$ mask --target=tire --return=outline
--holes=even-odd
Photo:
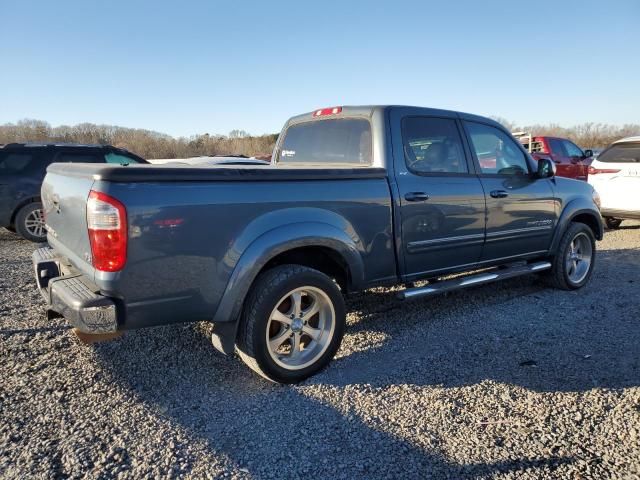
[[[16,233],[15,227],[11,225],[11,226],[4,227],[5,229],[6,230],[12,233]]]
[[[46,241],[46,231],[44,225],[44,220],[41,202],[33,202],[22,207],[18,212],[15,218],[15,223],[14,225],[17,233],[24,238],[33,242],[42,242]]]
[[[552,286],[564,290],[575,290],[584,286],[589,280],[592,274],[595,263],[596,248],[594,235],[591,229],[585,224],[576,222],[571,224],[564,233],[561,239],[555,256],[552,260],[552,267],[547,276]],[[578,259],[577,254],[583,258]]]
[[[619,228],[623,220],[621,219],[616,218],[612,217],[605,217],[604,219],[607,228],[612,230],[617,229]]]
[[[271,381],[281,383],[297,383],[313,375],[325,367],[335,355],[341,343],[345,328],[346,318],[344,299],[336,283],[322,272],[300,265],[282,265],[260,274],[252,287],[246,300],[241,317],[236,345],[236,350],[243,361],[254,371]]]

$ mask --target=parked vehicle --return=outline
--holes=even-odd
[[[253,157],[249,157],[242,155],[233,155],[223,156],[213,155],[211,156],[203,156],[172,159],[153,159],[149,160],[149,163],[156,164],[179,164],[199,166],[237,165],[270,165],[269,161]]]
[[[97,145],[14,143],[0,146],[0,225],[30,241],[41,242],[46,240],[46,234],[40,195],[41,184],[45,176],[47,166],[54,162],[81,162],[127,164],[147,163],[144,159],[126,150],[109,146]]]
[[[560,176],[586,181],[588,178],[588,168],[593,154],[592,150],[583,150],[574,143],[569,140],[564,138],[545,136],[534,136],[529,133],[523,132],[514,132],[514,135],[530,153],[535,160],[542,158],[549,158],[556,163],[557,175]]]
[[[297,116],[287,121],[274,150],[272,167],[111,166],[51,164],[42,189],[50,247],[39,249],[33,255],[36,280],[52,314],[62,314],[81,332],[95,335],[154,325],[208,319],[214,323],[213,344],[227,355],[236,350],[249,367],[270,380],[290,383],[302,380],[326,366],[339,347],[345,327],[345,294],[381,285],[407,284],[398,294],[404,300],[537,272],[544,273],[557,288],[571,290],[583,287],[592,275],[597,240],[602,238],[603,228],[595,193],[588,183],[554,177],[554,163],[544,158],[535,163],[524,149],[499,123],[475,115],[415,107],[335,107]],[[494,157],[492,166],[482,166],[479,158]],[[426,286],[410,287],[415,280],[430,280]],[[463,276],[441,280],[444,275],[465,272]]]
[[[640,136],[620,139],[609,146],[592,162],[589,171],[589,182],[599,194],[602,200],[601,212],[608,228],[615,229],[619,227],[624,219],[640,219]]]

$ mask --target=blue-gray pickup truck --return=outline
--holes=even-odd
[[[51,164],[41,190],[49,245],[33,253],[36,282],[46,301],[50,316],[63,315],[81,333],[98,337],[136,328],[180,322],[207,320],[213,322],[213,345],[225,354],[236,352],[253,370],[273,381],[290,383],[302,380],[327,365],[338,350],[345,328],[345,294],[377,286],[403,284],[399,297],[408,299],[537,272],[560,289],[578,289],[587,283],[594,267],[596,243],[604,235],[597,195],[588,183],[555,177],[554,164],[546,158],[535,162],[501,125],[489,119],[464,113],[406,106],[372,106],[325,108],[289,119],[281,132],[270,165],[219,166]]]

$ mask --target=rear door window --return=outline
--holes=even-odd
[[[0,174],[12,174],[25,173],[29,171],[33,168],[34,156],[29,153],[11,153],[8,152],[4,153],[0,153]]]
[[[279,150],[277,162],[285,164],[318,164],[325,165],[338,164],[362,166],[371,164],[372,154],[372,141],[370,124],[368,120],[355,118],[321,120],[292,125],[286,130],[284,139]]]
[[[408,117],[402,121],[402,131],[406,164],[409,170],[420,175],[425,174],[454,173],[469,173],[459,133],[454,120],[449,119],[426,117]]]
[[[66,162],[81,163],[100,163],[104,162],[104,157],[101,155],[88,152],[61,152],[55,157],[55,162],[59,162],[62,163]]]
[[[622,143],[620,144],[616,144],[611,146],[601,153],[597,158],[598,161],[608,163],[640,163],[640,143]]]

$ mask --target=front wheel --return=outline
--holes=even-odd
[[[622,223],[622,219],[620,219],[612,217],[605,217],[604,219],[607,228],[612,230],[614,229],[618,229]]]
[[[593,271],[596,249],[594,234],[588,226],[582,223],[573,223],[567,229],[563,235],[558,247],[556,254],[552,261],[552,268],[548,275],[552,285],[563,290],[574,290],[583,287],[588,281]]]
[[[346,317],[344,302],[341,292],[333,280],[321,272],[307,267],[296,265],[281,265],[260,275],[253,286],[245,303],[241,319],[236,347],[241,358],[250,368],[271,381],[283,383],[296,383],[316,373],[329,363],[339,348],[344,332]]]

